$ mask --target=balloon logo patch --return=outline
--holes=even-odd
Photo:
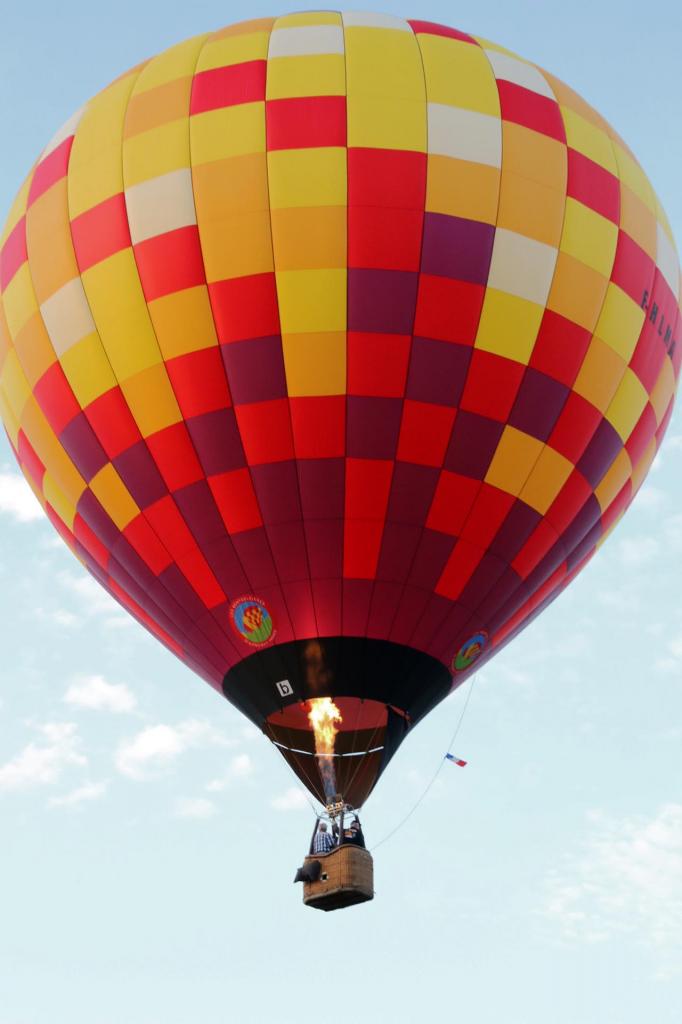
[[[230,611],[230,616],[233,627],[240,637],[247,643],[254,646],[260,646],[266,644],[274,635],[274,626],[272,618],[265,604],[259,598],[249,595],[240,598],[233,602]]]
[[[451,666],[453,673],[457,673],[469,668],[478,658],[487,644],[488,637],[488,633],[484,631],[480,631],[473,636],[462,645],[453,660]]]

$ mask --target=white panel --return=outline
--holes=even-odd
[[[387,14],[382,14],[370,12],[352,11],[342,14],[344,27],[361,27],[390,29],[411,32],[412,30],[408,23],[403,20]]]
[[[500,118],[447,105],[429,103],[428,108],[428,153],[444,155],[497,167],[501,167],[502,147],[501,123]]]
[[[544,77],[538,69],[522,61],[508,55],[491,50],[485,50],[486,54],[493,68],[496,78],[511,82],[549,98],[555,100],[554,94]]]
[[[270,36],[268,58],[291,56],[298,56],[318,54],[344,54],[344,39],[343,28],[339,25],[322,25],[318,26],[289,27],[277,29]]]
[[[508,230],[497,227],[495,235],[492,258],[488,279],[488,286],[504,292],[544,306],[548,297],[557,258],[557,250],[553,247]]]
[[[80,277],[76,277],[43,302],[40,308],[47,331],[56,353],[60,356],[80,340],[96,330]]]
[[[85,110],[85,106],[83,106],[70,117],[55,134],[43,151],[40,158],[41,162],[43,160],[69,137],[74,135]]]
[[[666,232],[657,221],[657,252],[656,261],[658,268],[670,287],[677,301],[679,297],[679,268],[677,254]]]
[[[183,168],[132,186],[125,191],[125,197],[132,242],[136,244],[146,239],[183,227],[196,223],[196,216],[190,168]]]

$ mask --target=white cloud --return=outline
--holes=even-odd
[[[251,776],[254,772],[255,768],[255,764],[250,755],[243,753],[233,757],[224,775],[209,782],[206,787],[207,791],[212,792],[220,792],[226,789],[236,781],[245,779]]]
[[[550,876],[545,914],[556,922],[567,940],[596,944],[627,935],[656,952],[661,974],[682,969],[682,803],[664,805],[654,817],[611,820],[594,816],[594,831],[577,853],[568,857],[564,866]]]
[[[75,789],[68,793],[61,796],[51,798],[48,802],[50,807],[73,807],[82,805],[84,803],[94,801],[99,799],[106,793],[107,785],[104,781],[100,783],[88,783]]]
[[[271,806],[278,811],[292,811],[304,809],[309,806],[307,798],[305,794],[302,790],[295,787],[291,787],[282,794],[271,801]]]
[[[121,743],[115,757],[116,765],[120,773],[138,781],[157,776],[165,770],[180,756],[192,748],[210,745],[227,746],[225,738],[207,722],[188,720],[175,726],[163,724],[146,727],[131,738]]]
[[[44,513],[36,497],[23,476],[18,473],[9,471],[4,466],[0,472],[0,513],[4,513],[20,523],[26,523],[44,519]]]
[[[214,816],[217,812],[217,808],[213,802],[206,798],[181,798],[176,801],[175,808],[175,813],[177,817],[185,818],[204,819]]]
[[[57,578],[62,587],[73,597],[77,599],[80,612],[87,617],[100,616],[105,617],[106,625],[114,627],[124,627],[134,625],[134,620],[129,616],[106,590],[89,574],[85,572],[79,575],[66,571],[58,573]]]
[[[646,482],[641,488],[633,500],[633,507],[641,511],[650,512],[658,512],[666,500],[666,495],[664,491],[656,487],[651,482]]]
[[[130,689],[124,684],[116,684],[107,682],[102,676],[92,675],[74,682],[67,690],[63,698],[66,703],[77,707],[121,713],[130,712],[136,707],[137,701]]]
[[[14,791],[57,782],[65,767],[72,765],[85,765],[88,761],[80,751],[80,740],[76,723],[48,723],[38,727],[43,739],[41,743],[30,742],[20,753],[0,767],[0,791]]]
[[[632,538],[625,538],[620,541],[619,550],[621,562],[629,568],[637,568],[643,566],[652,561],[658,556],[660,549],[658,541],[652,537],[641,536]]]

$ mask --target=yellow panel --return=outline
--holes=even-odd
[[[20,365],[18,357],[15,351],[10,351],[5,360],[0,378],[0,384],[15,417],[21,422],[25,406],[31,395],[31,389],[23,370]]]
[[[32,279],[38,304],[43,302],[78,274],[69,224],[68,216],[66,179],[62,179],[40,196],[27,212],[27,244]]]
[[[417,37],[423,60],[428,101],[451,105],[498,117],[500,113],[499,95],[496,80],[489,62],[482,50],[469,43],[445,37],[420,33]]]
[[[26,211],[28,196],[33,177],[35,165],[24,180],[11,206],[0,237],[0,248],[2,247],[13,230],[24,215]]]
[[[497,168],[440,155],[430,154],[428,158],[427,185],[425,210],[494,224],[497,216],[500,173]]]
[[[559,314],[592,332],[593,332],[602,308],[608,284],[608,279],[566,253],[559,251],[555,272],[547,302],[547,308]]]
[[[268,153],[270,200],[272,209],[300,206],[343,206],[346,202],[347,183],[346,166],[346,149],[334,147],[327,148],[277,151]]]
[[[85,482],[67,454],[55,436],[42,411],[33,397],[26,404],[21,422],[22,428],[41,461],[54,477],[60,487],[72,503],[76,505],[85,488]]]
[[[655,216],[656,212],[656,203],[652,187],[639,164],[619,145],[615,143],[614,147],[617,160],[618,174],[621,179]]]
[[[275,249],[275,263],[278,271],[308,268],[337,268],[346,266],[347,246],[346,233],[347,207],[324,207],[281,209],[272,211],[272,230]]]
[[[666,357],[663,362],[659,376],[650,396],[650,401],[652,405],[656,416],[657,424],[660,424],[667,410],[675,391],[675,379],[671,360]]]
[[[655,261],[657,254],[657,243],[656,220],[650,209],[625,184],[621,183],[620,227]]]
[[[208,35],[204,34],[187,39],[173,46],[149,60],[141,72],[135,87],[136,92],[151,90],[193,72],[201,48]]]
[[[19,421],[10,406],[4,393],[1,382],[1,373],[0,375],[0,418],[11,442],[15,449],[18,447]]]
[[[563,233],[561,239],[560,248],[604,276],[609,277],[613,266],[618,236],[618,226],[575,199],[567,196]]]
[[[207,42],[202,50],[197,68],[198,73],[220,67],[233,65],[266,58],[270,33],[270,29],[273,19],[263,19],[260,29],[252,29],[243,33],[222,36],[219,32]]]
[[[30,385],[33,388],[43,375],[57,360],[57,356],[51,343],[40,314],[37,310],[17,335],[14,340],[15,350]]]
[[[540,183],[508,171],[504,164],[499,202],[498,225],[549,245],[557,246],[561,237],[566,199],[564,191]]]
[[[652,438],[645,451],[633,469],[632,480],[632,486],[633,494],[637,493],[650,469],[652,463],[657,453],[657,448],[656,439]]]
[[[128,138],[125,143],[124,153],[125,157],[125,184],[126,188],[189,165],[188,120],[183,118],[162,125],[147,132]]]
[[[62,368],[79,404],[83,408],[115,386],[117,381],[105,352],[98,334],[92,333],[69,348],[62,356],[60,360]]]
[[[630,360],[638,341],[645,317],[645,311],[615,284],[609,283],[602,311],[594,332],[627,362]]]
[[[547,444],[542,450],[527,480],[518,497],[544,516],[573,470],[573,463]]]
[[[72,531],[76,515],[76,507],[60,487],[56,479],[47,470],[42,482],[44,500],[52,507],[62,521]]]
[[[196,201],[197,213],[202,219],[218,221],[235,213],[255,210],[264,211],[269,210],[267,165],[264,153],[258,152],[216,161],[192,168],[192,178]]]
[[[609,135],[611,131],[610,127],[601,115],[578,94],[563,82],[550,74],[544,69],[539,69],[547,80],[556,98],[560,105],[569,108],[589,123]]]
[[[675,251],[677,251],[675,240],[670,223],[665,210],[662,205],[657,195],[654,190],[653,195],[656,211],[656,217],[658,221],[667,235]]]
[[[112,464],[108,462],[91,480],[88,486],[120,531],[124,530],[127,525],[140,513],[139,509]]]
[[[5,315],[4,307],[0,299],[0,372],[6,357],[12,347],[12,342],[10,337]]]
[[[212,42],[230,38],[243,36],[261,32],[265,33],[269,32],[276,19],[269,17],[250,19],[228,25],[214,32],[210,38],[211,44]]]
[[[567,177],[567,165],[566,148],[563,143],[525,127],[511,122],[502,121],[502,148],[504,173],[512,172],[523,178],[538,182],[565,194]]]
[[[524,299],[488,287],[486,291],[475,344],[476,348],[497,354],[527,365],[535,342],[545,308]]]
[[[290,396],[342,395],[346,393],[346,339],[345,332],[336,332],[283,335],[283,350],[288,392]]]
[[[287,56],[272,58],[268,61],[267,78],[267,100],[289,97],[345,95],[345,59],[343,54],[312,54],[299,56]]]
[[[9,283],[3,294],[3,302],[7,324],[11,336],[15,337],[37,310],[37,306],[28,263],[24,263]]]
[[[632,465],[627,451],[623,448],[619,453],[601,482],[595,489],[595,494],[600,505],[602,513],[606,511],[622,489],[630,477],[632,470]]]
[[[185,77],[176,79],[154,89],[132,95],[125,114],[124,133],[125,139],[157,127],[163,124],[188,115],[188,91],[191,87],[192,75],[188,73]]]
[[[282,332],[288,334],[311,332],[329,332],[346,331],[346,270],[334,269],[317,270],[277,271],[276,276]]]
[[[624,443],[628,440],[641,415],[648,401],[648,394],[639,379],[633,371],[627,368],[616,393],[606,413],[606,417],[618,433]]]
[[[206,286],[201,285],[169,294],[153,301],[149,305],[150,314],[160,340],[160,347],[165,360],[217,344],[217,337]]]
[[[262,100],[192,115],[190,122],[192,165],[198,165],[227,157],[265,151],[265,105]]]
[[[245,210],[233,213],[229,218],[198,220],[206,277],[209,283],[225,279],[273,271],[272,243],[269,212],[265,210],[251,211]]]
[[[565,127],[568,146],[578,151],[603,167],[614,175],[618,176],[618,170],[611,140],[606,133],[569,108],[562,105],[560,108]]]
[[[419,47],[412,33],[389,29],[345,26],[348,99],[389,98],[396,101],[420,99],[425,104],[424,74]]]
[[[348,147],[358,147],[394,149],[422,152],[426,151],[426,104],[422,101],[401,100],[398,105],[393,99],[363,97],[361,101],[352,105],[352,117],[349,109],[348,132]]]
[[[610,347],[598,338],[594,336],[573,387],[574,390],[604,414],[615,393],[625,370],[626,362]]]
[[[157,364],[122,382],[121,389],[143,437],[147,437],[181,420],[182,416],[163,364]]]
[[[541,441],[507,425],[504,430],[492,461],[485,478],[486,482],[514,495],[518,495],[532,470],[544,446]]]

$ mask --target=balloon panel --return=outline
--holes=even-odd
[[[109,592],[172,651],[262,725],[278,708],[326,690],[393,703],[412,723],[533,618],[579,572],[631,502],[656,453],[669,420],[680,363],[679,265],[670,229],[653,189],[625,144],[594,110],[555,77],[494,44],[439,25],[381,15],[310,13],[247,22],[183,42],[119,78],[83,107],[45,148],[17,197],[0,242],[0,401],[4,423],[22,469],[65,542]]]

